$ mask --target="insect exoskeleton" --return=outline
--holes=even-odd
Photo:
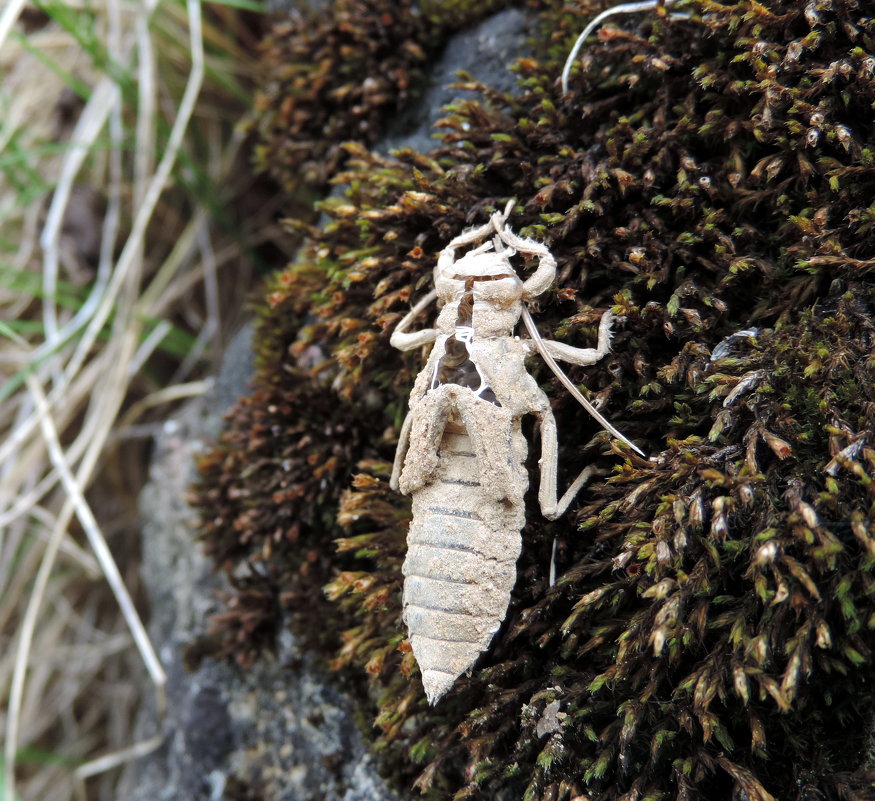
[[[593,472],[585,468],[562,497],[557,499],[557,430],[549,401],[525,368],[525,358],[537,349],[556,371],[555,358],[583,366],[595,363],[609,351],[611,314],[602,315],[597,348],[581,348],[539,339],[524,302],[544,292],[555,278],[556,262],[545,245],[515,235],[506,224],[513,202],[486,224],[455,237],[441,253],[434,271],[435,288],[404,317],[392,334],[391,344],[403,351],[434,343],[426,366],[415,381],[398,444],[391,484],[412,497],[413,518],[408,533],[408,551],[404,566],[403,617],[429,702],[435,704],[488,647],[506,615],[522,544],[520,531],[524,524],[524,495],[529,484],[525,464],[527,445],[520,426],[523,415],[534,414],[541,431],[539,506],[548,519],[561,514]],[[409,333],[411,322],[437,297],[443,304],[434,327]],[[538,266],[528,279],[520,279],[510,261],[518,253],[538,257]],[[513,334],[522,315],[532,339],[521,339]],[[572,384],[573,391],[613,434],[623,437],[591,408]],[[457,260],[457,248],[477,245]]]

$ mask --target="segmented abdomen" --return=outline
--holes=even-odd
[[[450,421],[442,439],[436,479],[413,493],[413,519],[408,534],[408,549],[404,566],[403,616],[429,701],[433,705],[486,649],[505,616],[516,577],[516,564],[521,548],[520,531],[525,522],[522,496],[514,503],[492,500],[480,485],[477,459],[464,428]]]

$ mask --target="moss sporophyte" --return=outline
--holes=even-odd
[[[326,223],[309,227],[298,260],[272,278],[259,320],[257,380],[230,415],[226,434],[202,462],[196,494],[204,546],[233,578],[235,593],[215,630],[217,651],[246,662],[270,645],[281,620],[348,677],[376,722],[375,747],[387,776],[432,798],[621,799],[870,799],[874,780],[868,747],[874,706],[871,658],[875,637],[875,504],[874,209],[875,20],[858,3],[837,1],[721,3],[691,0],[670,9],[614,18],[585,45],[563,95],[557,79],[576,36],[603,7],[595,2],[532,4],[533,55],[516,62],[521,91],[512,96],[463,78],[478,96],[448,107],[435,150],[379,155],[348,130],[320,142],[339,157],[324,161],[347,191],[320,204]],[[605,309],[617,319],[610,353],[589,368],[570,367],[570,380],[652,459],[645,460],[601,433],[535,358],[526,367],[551,400],[565,487],[588,464],[605,471],[578,496],[574,510],[550,523],[529,503],[508,611],[487,649],[434,708],[428,705],[401,618],[401,585],[410,507],[389,486],[390,464],[422,353],[399,354],[389,339],[412,302],[428,293],[437,255],[461,230],[486,224],[507,198],[516,198],[515,231],[546,246],[556,261],[557,283],[538,297],[536,318],[544,337],[577,349],[595,342]],[[334,3],[317,25],[289,26],[277,33],[273,53],[291,50],[318,81],[272,86],[262,97],[266,115],[308,115],[316,99],[350,83],[339,59],[314,59],[325,43],[372,24],[411,43],[393,53],[434,52],[436,26],[395,26],[396,3]],[[320,163],[316,146],[272,125],[262,127],[263,153],[292,152]],[[363,37],[351,38],[346,59],[377,67]]]

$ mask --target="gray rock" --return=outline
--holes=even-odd
[[[267,801],[391,801],[398,798],[380,778],[354,721],[355,703],[309,655],[300,651],[290,633],[282,635],[277,653],[246,669],[206,659],[196,671],[187,673],[182,660],[183,649],[199,635],[216,607],[216,594],[226,586],[193,538],[195,516],[182,497],[194,477],[194,461],[206,441],[220,434],[223,413],[244,391],[252,373],[251,330],[246,329],[232,342],[211,392],[190,404],[166,425],[156,443],[150,482],[141,495],[143,526],[143,578],[151,600],[150,632],[168,675],[166,714],[159,725],[155,708],[145,710],[138,723],[139,738],[149,738],[161,724],[166,738],[162,749],[128,766],[118,794],[119,801],[217,801],[248,788]],[[493,86],[511,90],[516,80],[505,66],[523,52],[528,17],[524,12],[511,8],[454,37],[435,64],[428,91],[417,106],[399,117],[379,149],[384,152],[402,147],[430,150],[432,125],[441,115],[441,107],[461,94],[444,88],[461,68]]]
[[[435,62],[429,77],[427,88],[419,102],[402,112],[390,126],[384,139],[374,149],[383,153],[403,148],[426,152],[434,147],[436,133],[433,126],[444,115],[442,109],[448,104],[465,96],[474,97],[473,93],[447,87],[458,81],[457,72],[465,71],[484,83],[500,91],[517,92],[516,75],[507,68],[515,59],[527,53],[526,39],[531,26],[531,15],[521,9],[511,8],[489,17],[473,29],[460,32],[451,39]]]
[[[230,786],[247,786],[270,801],[379,801],[395,799],[376,772],[354,720],[354,701],[334,687],[330,676],[305,653],[300,653],[290,633],[281,636],[278,653],[247,669],[206,659],[194,673],[184,670],[182,651],[203,629],[205,621],[216,611],[216,592],[226,585],[192,537],[194,516],[180,492],[194,480],[194,461],[207,439],[219,434],[223,412],[244,392],[252,371],[251,329],[244,329],[229,346],[222,370],[209,394],[192,403],[166,425],[157,443],[149,483],[140,497],[143,522],[143,575],[151,600],[150,634],[168,675],[167,711],[163,721],[165,744],[160,750],[128,767],[118,794],[120,801],[215,801],[226,797]],[[154,707],[146,711],[137,725],[139,738],[152,737],[159,725]]]
[[[320,11],[329,5],[330,0],[265,0],[265,12],[278,19],[286,18],[299,11]]]

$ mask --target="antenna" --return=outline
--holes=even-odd
[[[575,42],[566,60],[561,76],[561,86],[563,95],[568,93],[568,80],[572,66],[586,38],[607,19],[612,16],[620,14],[635,13],[651,10],[660,6],[669,6],[678,0],[644,0],[640,2],[632,2],[620,4],[607,9],[596,16],[584,29]],[[674,18],[688,18],[689,14],[674,14]]]

